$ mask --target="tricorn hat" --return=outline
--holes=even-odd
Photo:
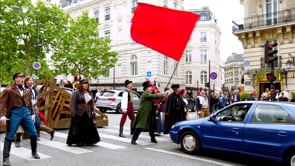
[[[142,83],[143,89],[144,90],[152,85],[151,84],[149,81],[146,81]]]
[[[180,86],[179,84],[173,84],[172,83],[171,88],[174,90],[181,87]]]
[[[125,86],[126,88],[128,84],[133,82],[129,80],[125,80]]]
[[[25,75],[23,73],[19,72],[15,73],[13,76],[13,80],[15,80],[15,78],[20,77],[25,77]]]

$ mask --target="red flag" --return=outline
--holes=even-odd
[[[131,31],[131,36],[134,41],[159,52],[178,61],[180,60],[182,56],[187,43],[198,19],[199,19],[199,15],[189,12],[170,9],[166,8],[143,3],[139,3],[136,9],[132,20]]]

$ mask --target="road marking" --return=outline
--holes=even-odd
[[[63,143],[55,141],[44,139],[41,138],[39,142],[38,140],[38,144],[42,144],[43,145],[48,146],[64,151],[71,153],[77,154],[81,154],[85,153],[94,152],[86,149],[85,149],[74,146],[73,147],[69,146],[65,143]]]
[[[227,164],[220,162],[210,160],[204,159],[198,157],[192,156],[185,154],[181,154],[174,152],[172,152],[164,150],[152,148],[145,148],[145,149],[159,152],[168,154],[177,156],[185,158],[187,158],[191,159],[205,162],[214,164],[222,166],[233,166],[235,165]]]
[[[31,149],[29,149],[22,147],[16,148],[12,143],[11,148],[10,155],[16,156],[23,159],[31,161],[35,160],[37,160],[33,158],[32,155]],[[50,158],[52,157],[45,154],[38,152],[38,153],[40,157],[40,159],[45,159]],[[2,154],[3,149],[1,148],[0,150]],[[1,147],[3,147],[3,145],[5,144],[1,143]]]
[[[104,142],[99,142],[96,144],[95,145],[110,149],[116,150],[117,149],[122,149],[127,148],[125,146],[121,146],[117,145]]]

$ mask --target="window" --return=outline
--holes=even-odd
[[[163,0],[163,5],[164,7],[168,7],[168,3],[167,0]]]
[[[178,62],[174,62],[174,69],[173,67],[174,72],[174,76],[177,76],[178,74],[177,67],[178,69]]]
[[[192,84],[192,72],[190,71],[186,71],[185,76],[186,84]]]
[[[265,13],[266,19],[266,24],[269,25],[277,24],[278,14],[278,0],[265,0],[265,5],[266,5],[265,9],[266,9]]]
[[[168,59],[165,55],[164,60],[164,75],[167,75],[168,73]]]
[[[104,35],[106,38],[110,38],[110,30],[106,30],[105,32],[104,30]]]
[[[237,104],[235,105],[234,105],[221,112],[216,115],[216,120],[218,121],[235,122],[243,122],[248,112],[251,107],[252,104]]]
[[[95,17],[97,23],[99,23],[99,11],[97,9],[94,13]]]
[[[201,64],[203,64],[207,63],[207,50],[206,49],[202,49],[201,48],[200,53]]]
[[[207,83],[207,77],[208,79],[207,72],[205,71],[201,71],[200,77],[201,79],[201,84],[203,84]]]
[[[132,4],[131,9],[131,11],[133,14],[137,6],[137,0],[132,0],[132,2],[131,6]]]
[[[259,104],[256,108],[252,117],[251,122],[258,123],[294,123],[294,121],[289,115],[287,111],[286,111],[282,108],[280,106],[267,104]]]
[[[107,70],[104,75],[104,77],[109,77],[110,75],[110,74],[109,70]]]
[[[185,62],[188,64],[192,63],[192,55],[191,50],[186,50],[185,53]]]
[[[109,7],[105,7],[105,21],[110,20],[110,7],[108,6]]]
[[[131,70],[131,75],[137,75],[138,73],[138,67],[137,56],[136,55],[132,55],[130,64]]]
[[[205,14],[201,15],[200,21],[207,21],[207,15],[203,15]]]
[[[207,40],[206,33],[207,32],[200,32],[200,42],[207,42],[207,41],[206,38]]]

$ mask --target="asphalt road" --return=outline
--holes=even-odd
[[[129,128],[130,124],[130,120],[126,121],[124,133],[127,137],[125,138],[118,137],[119,123],[121,115],[108,111],[109,123],[108,127],[98,128],[99,133],[102,141],[93,146],[74,147],[70,147],[65,144],[68,130],[57,130],[53,141],[49,140],[49,135],[45,133],[41,133],[41,139],[38,143],[38,150],[41,157],[41,160],[36,160],[31,157],[30,145],[29,140],[24,140],[21,142],[22,146],[21,148],[12,147],[10,160],[12,165],[33,166],[115,166],[149,166],[153,165],[162,166],[221,166],[264,165],[278,165],[268,161],[260,160],[253,158],[226,153],[207,151],[200,155],[189,155],[182,152],[179,145],[172,143],[168,135],[157,136],[158,144],[151,143],[148,133],[142,133],[137,141],[138,145],[130,145],[131,137]],[[0,148],[2,152],[3,144],[4,134],[0,134],[0,139],[1,143]],[[190,113],[191,118],[196,118],[194,113]]]

